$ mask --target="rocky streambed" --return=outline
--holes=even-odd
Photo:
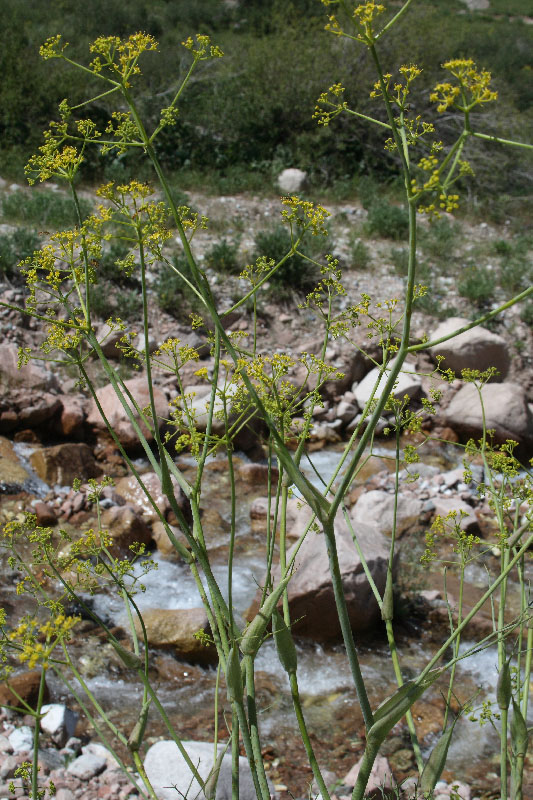
[[[3,523],[35,512],[39,525],[65,529],[75,536],[97,523],[87,480],[107,473],[116,480],[102,494],[102,526],[111,532],[113,553],[126,556],[133,540],[146,544],[158,568],[142,578],[147,590],[137,596],[153,649],[149,666],[164,706],[182,739],[213,741],[215,730],[212,709],[216,678],[208,650],[192,635],[207,623],[192,577],[169,545],[164,529],[143,497],[99,419],[94,402],[76,388],[74,378],[31,363],[18,370],[16,343],[0,344],[0,375],[4,389],[0,399],[0,513]],[[471,481],[464,482],[460,451],[450,444],[481,432],[481,408],[470,386],[458,380],[446,388],[435,417],[424,417],[421,438],[402,441],[420,446],[421,460],[416,481],[404,473],[397,514],[398,545],[396,634],[404,679],[416,675],[445,637],[448,620],[440,567],[422,570],[423,536],[435,516],[462,510],[461,526],[469,533],[489,538],[493,530],[492,512],[475,487],[485,479],[480,464],[473,465]],[[340,797],[349,791],[350,771],[363,752],[363,724],[337,631],[331,626],[332,592],[327,576],[323,541],[314,534],[301,550],[289,600],[301,625],[298,642],[300,686],[306,716],[319,761],[327,769]],[[532,452],[531,380],[516,368],[506,339],[487,330],[470,331],[440,349],[421,352],[400,375],[397,396],[408,395],[415,406],[430,390],[436,355],[443,355],[451,368],[498,366],[501,378],[482,389],[488,427],[494,429],[497,442],[515,438],[526,457]],[[302,464],[310,481],[329,480],[344,443],[357,424],[375,377],[374,365],[356,349],[333,342],[325,359],[345,376],[323,387],[323,407],[316,409],[308,459]],[[242,624],[263,580],[267,513],[267,472],[258,438],[247,434],[235,459],[238,498],[236,551],[231,593],[236,614]],[[287,683],[271,643],[266,642],[257,660],[257,697],[269,776],[278,794],[290,790],[296,798],[307,796],[311,776],[295,726]],[[392,529],[394,486],[389,438],[379,437],[347,496],[347,509],[377,585],[383,588],[388,538]],[[383,630],[343,519],[337,525],[343,579],[352,600],[352,623],[360,644],[361,663],[373,707],[393,692],[396,686]],[[130,731],[135,723],[142,692],[89,617],[78,625],[70,648],[84,678],[113,721]],[[124,797],[133,792],[106,763],[82,778],[67,767],[92,737],[83,711],[61,683],[50,676],[49,698],[79,713],[75,742],[46,740],[49,764],[43,755],[43,775],[56,771],[63,799]],[[464,782],[461,798],[498,796],[498,743],[495,731],[464,719],[458,725],[440,795],[449,796],[449,781]],[[226,461],[221,457],[208,462],[203,497],[203,521],[215,575],[227,594],[229,483]],[[494,691],[497,659],[494,649],[485,649],[458,664],[458,701],[489,699]],[[425,755],[430,751],[440,732],[446,683],[437,683],[413,709]],[[415,770],[406,727],[400,723],[382,750],[395,781],[407,779]],[[289,348],[293,354],[318,352],[320,344],[305,327],[297,348],[290,315],[264,334],[264,349]],[[92,366],[100,400],[125,448],[136,448],[136,434],[110,389]],[[490,549],[468,569],[463,608],[471,609],[486,587],[486,572],[497,574],[499,558]],[[111,595],[101,593],[90,602],[129,647],[125,608]],[[196,333],[174,323],[153,320],[154,347],[172,334],[200,350],[204,368],[213,369],[208,352]],[[1,602],[15,618],[26,611],[25,597],[16,595],[17,577],[3,556]],[[176,379],[155,366],[156,407],[163,418],[178,392]],[[179,538],[177,522],[148,463],[139,458],[135,464]],[[289,505],[288,536],[294,542],[309,520],[309,513],[294,496]],[[206,403],[196,361],[184,370],[185,387],[197,395],[199,424]],[[464,649],[493,630],[488,607],[465,633]],[[1,779],[14,772],[18,749],[0,740]],[[126,385],[141,408],[147,404],[146,382],[142,375],[128,378]],[[149,746],[167,733],[156,715],[150,711]],[[29,722],[6,712],[2,720],[7,737]],[[448,600],[454,609],[458,596],[457,576],[451,570],[447,577]],[[517,613],[518,592],[511,585],[505,610],[510,621]],[[217,725],[220,739],[227,737],[225,706],[221,701]],[[101,330],[111,360],[119,355],[110,332]],[[231,322],[234,330],[244,330],[251,324],[244,313]],[[184,454],[177,463],[187,477],[194,463]],[[28,344],[39,344],[39,329],[28,328]],[[441,558],[451,555],[451,543],[438,545]],[[297,364],[289,378],[302,383]],[[427,432],[439,441],[420,445]],[[75,477],[83,482],[78,492],[70,488]],[[430,338],[445,335],[436,325]],[[385,417],[379,429],[381,434],[390,422]],[[464,319],[446,323],[460,327]]]

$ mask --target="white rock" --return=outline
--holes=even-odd
[[[302,189],[305,183],[307,176],[306,172],[296,168],[289,168],[282,171],[278,177],[278,186],[282,191],[290,194],[299,193]]]
[[[144,763],[145,770],[159,800],[174,800],[182,793],[190,798],[203,797],[201,788],[175,743],[167,740],[155,743],[147,752]],[[196,767],[200,778],[205,782],[212,771],[214,762],[214,744],[206,742],[184,741],[182,743],[192,762]],[[223,758],[217,784],[215,800],[231,800],[231,754],[226,754]],[[239,757],[239,778],[240,800],[256,800],[256,794],[248,762],[244,757]],[[217,754],[219,755],[225,750],[225,745],[217,743]]]
[[[404,364],[404,367],[397,377],[396,384],[393,392],[394,398],[402,398],[407,394],[411,400],[419,396],[421,392],[421,380],[420,376],[414,373],[414,365],[410,364]],[[360,407],[363,408],[370,398],[374,389],[375,384],[378,380],[380,371],[378,368],[374,368],[366,375],[360,383],[356,384],[351,388]],[[381,378],[377,389],[374,395],[375,400],[379,399],[390,374],[390,369],[387,369]],[[391,362],[391,368],[394,362]]]
[[[99,774],[107,767],[107,759],[88,753],[80,756],[70,763],[67,769],[68,772],[83,781],[87,781]]]
[[[33,744],[33,730],[28,726],[22,726],[14,730],[8,737],[9,741],[14,753],[26,751],[31,751]]]
[[[78,715],[62,704],[51,704],[42,706],[42,712],[43,716],[40,723],[42,730],[50,734],[53,740],[61,746],[66,743],[67,740],[74,735],[78,719]]]

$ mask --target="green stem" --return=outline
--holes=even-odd
[[[246,690],[248,717],[251,741],[253,753],[257,771],[257,775],[262,797],[266,800],[270,797],[270,791],[268,785],[264,768],[264,763],[261,751],[261,746],[259,734],[255,698],[254,665],[253,656],[246,656],[243,658],[246,677]]]
[[[41,670],[38,694],[34,718],[35,722],[33,745],[32,770],[32,796],[32,800],[38,800],[38,771],[40,728],[41,714],[41,710],[43,703],[46,684],[46,670],[44,665]]]
[[[289,679],[293,704],[300,732],[300,735],[305,748],[308,759],[321,796],[323,800],[330,800],[330,795],[321,772],[311,743],[304,717],[300,699],[296,672],[289,673]]]

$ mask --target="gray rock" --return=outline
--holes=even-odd
[[[410,399],[414,399],[420,396],[422,389],[420,376],[414,373],[414,365],[405,363],[404,367],[397,377],[396,386],[393,392],[394,398],[401,398],[407,395]],[[363,408],[370,398],[374,389],[375,384],[378,380],[380,371],[378,368],[374,368],[366,375],[360,383],[354,385],[352,390],[360,407]],[[378,401],[391,371],[387,369],[385,373],[381,378],[374,397]]]
[[[0,380],[10,388],[21,385],[33,390],[42,389],[47,390],[59,388],[58,380],[54,374],[49,370],[39,365],[34,360],[18,369],[18,352],[19,348],[15,344],[9,343],[4,343],[0,345]]]
[[[350,513],[354,522],[362,522],[375,527],[382,535],[391,536],[393,527],[394,509],[394,495],[382,490],[372,490],[361,495]],[[400,493],[398,497],[396,534],[399,538],[404,533],[417,527],[423,507],[423,502],[411,493]]]
[[[0,779],[4,780],[7,779],[13,778],[15,771],[19,765],[20,759],[13,755],[9,755],[3,759],[0,765]]]
[[[511,438],[522,445],[531,443],[533,439],[533,419],[528,407],[526,393],[523,387],[515,383],[508,382],[499,384],[494,383],[485,385],[482,389],[482,393],[487,429],[495,429],[495,441],[501,443]],[[460,434],[477,437],[483,432],[481,405],[477,389],[470,383],[462,386],[443,413],[444,423]]]
[[[305,184],[307,176],[307,173],[297,168],[288,168],[283,170],[278,177],[278,185],[281,190],[289,194],[299,193]]]
[[[181,792],[189,798],[204,797],[201,788],[175,743],[171,741],[161,741],[154,744],[147,752],[144,763],[145,770],[159,800],[175,800]],[[184,741],[183,745],[192,762],[197,768],[200,778],[205,782],[213,769],[214,744],[206,742]],[[227,753],[222,760],[216,789],[215,800],[231,800],[231,756]],[[239,757],[239,791],[240,800],[256,800],[256,794],[248,762],[244,757]],[[219,755],[224,751],[225,745],[217,744],[217,754]]]
[[[28,726],[22,726],[14,730],[9,736],[9,741],[14,753],[17,753],[25,751],[31,751],[33,744],[33,730]]]
[[[107,761],[105,758],[88,753],[80,756],[70,763],[67,769],[68,772],[83,781],[87,781],[99,774],[107,767]]]
[[[500,336],[482,327],[477,327],[463,333],[458,336],[430,349],[431,353],[434,357],[438,355],[444,356],[443,369],[450,368],[459,374],[463,368],[478,369],[482,371],[492,366],[496,367],[499,374],[495,379],[500,381],[504,379],[508,372],[511,360],[510,354],[506,341]],[[469,320],[460,317],[449,319],[441,323],[431,334],[431,340],[435,340],[451,333],[469,323]]]
[[[78,715],[63,704],[49,704],[42,707],[41,729],[49,734],[52,738],[60,747],[64,745],[70,737],[74,736],[75,731],[78,719]]]
[[[212,646],[207,646],[194,636],[197,632],[209,629],[208,620],[204,608],[197,608],[166,609],[156,608],[148,608],[143,611],[143,618],[149,643],[156,647],[171,648],[180,658],[189,662],[211,662],[215,654]],[[136,619],[136,627],[141,634],[140,625]]]
[[[458,512],[456,520],[461,529],[468,533],[479,534],[479,522],[471,506],[462,500],[456,497],[445,497],[438,495],[434,497],[435,514],[445,518],[447,514],[453,511],[462,512],[462,517]]]

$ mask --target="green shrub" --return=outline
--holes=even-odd
[[[532,272],[531,268],[524,259],[516,258],[504,261],[500,267],[499,280],[500,286],[505,290],[511,293],[518,293],[531,284]]]
[[[407,238],[409,227],[408,213],[405,208],[401,207],[382,201],[379,201],[371,205],[368,214],[368,218],[367,227],[369,234],[374,234],[384,238],[388,238],[396,240],[402,240]]]
[[[393,248],[391,251],[391,258],[395,271],[400,275],[404,276],[408,274],[409,252],[407,248]]]
[[[118,240],[113,240],[108,249],[104,250],[101,258],[98,263],[98,270],[105,280],[110,282],[117,286],[123,287],[136,288],[140,288],[140,281],[134,272],[129,276],[117,262],[122,261],[127,257],[130,251],[128,247],[122,242]]]
[[[220,242],[216,243],[205,255],[205,265],[222,273],[237,274],[241,271],[238,258],[239,245],[237,241],[230,242],[224,237]]]
[[[18,190],[6,196],[2,202],[2,208],[3,216],[7,219],[36,225],[42,228],[58,229],[74,225],[78,223],[72,201],[68,196],[62,193],[51,191],[40,191],[29,194],[22,190]],[[82,197],[79,201],[82,219],[86,218],[91,212],[92,208],[90,203]]]
[[[533,328],[533,300],[527,299],[522,308],[520,313],[520,317],[523,322],[528,326]]]
[[[19,262],[32,255],[32,253],[40,247],[40,239],[36,233],[25,228],[18,228],[11,233],[0,236],[0,276],[6,276],[12,279],[17,277],[18,273],[16,268]]]
[[[466,267],[463,274],[458,283],[458,287],[459,294],[478,306],[484,305],[492,299],[496,283],[495,278],[491,271],[484,267],[475,265],[471,265]]]
[[[451,255],[454,243],[459,233],[459,227],[456,222],[452,222],[444,217],[431,220],[427,230],[421,235],[421,239],[424,250],[427,254],[439,259]]]
[[[278,295],[291,291],[297,294],[306,294],[314,288],[320,276],[319,268],[297,253],[287,260],[279,270],[272,276],[270,283],[273,294]],[[291,239],[288,230],[281,226],[281,224],[256,234],[254,242],[256,248],[253,256],[254,260],[261,256],[273,259],[277,264],[287,253],[291,247]],[[300,248],[301,252],[311,257],[318,256],[317,252],[312,252],[309,244]],[[327,243],[329,248],[331,243]]]
[[[92,310],[95,314],[102,319],[107,319],[112,316],[127,320],[135,319],[140,315],[142,308],[142,296],[138,290],[122,290],[118,293],[108,282],[103,282],[93,287],[91,295]]]
[[[181,319],[193,311],[198,311],[199,303],[197,296],[183,280],[180,276],[163,264],[155,285],[155,290],[158,304],[161,309],[177,319]],[[190,267],[184,255],[173,257],[173,264],[186,278],[191,278]]]
[[[370,253],[369,249],[361,239],[357,238],[351,242],[350,252],[351,266],[356,269],[365,270],[368,266],[370,262]]]

